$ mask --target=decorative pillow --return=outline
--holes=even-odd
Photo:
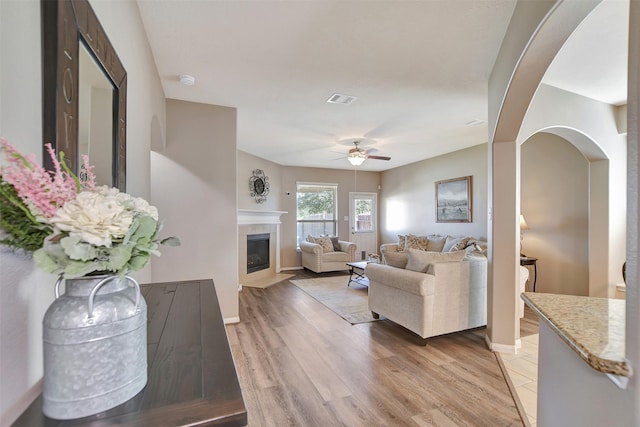
[[[317,239],[316,238],[316,243],[322,246],[323,252],[324,253],[330,252],[334,252],[333,245],[330,238],[328,237],[321,237]]]
[[[405,269],[420,272],[426,272],[430,264],[441,262],[451,262],[462,261],[466,254],[466,251],[448,252],[430,252],[411,249],[408,249],[408,261]]]
[[[428,243],[426,249],[426,251],[428,251],[443,252],[443,248],[445,244],[446,240],[446,236],[434,235],[430,236],[428,236]]]
[[[331,242],[333,247],[333,251],[338,252],[341,250],[339,242],[339,237],[335,236],[336,237],[330,237]]]
[[[385,264],[398,268],[405,269],[407,264],[408,256],[407,252],[397,252],[387,251],[382,253],[384,258]]]
[[[453,251],[463,250],[468,246],[471,239],[472,238],[466,237],[462,238],[454,244],[453,244],[449,250],[449,252],[455,252]]]
[[[443,247],[442,252],[449,252],[451,249],[451,247],[460,241],[466,238],[467,237],[459,237],[447,236],[445,243]]]
[[[316,243],[316,238],[312,237],[314,236],[308,235],[305,239],[307,242],[312,243]]]
[[[472,241],[463,249],[467,254],[474,253],[483,253],[483,251],[480,247],[477,242],[473,241]]]
[[[401,252],[405,251],[406,245],[406,235],[398,235],[398,251]]]
[[[411,234],[406,236],[406,246],[405,250],[414,249],[426,251],[427,250],[428,240],[426,237],[411,235]]]

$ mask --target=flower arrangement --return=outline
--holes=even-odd
[[[48,171],[36,163],[34,155],[23,156],[5,138],[0,138],[0,148],[5,154],[6,165],[0,168],[0,244],[32,253],[37,266],[45,271],[71,278],[97,273],[123,274],[144,268],[152,255],[160,256],[159,245],[179,246],[178,238],[171,237],[160,240],[157,236],[161,228],[157,209],[142,198],[134,197],[115,188],[95,185],[95,177],[87,156],[83,156],[83,167],[88,177],[82,182],[66,165],[63,152],[57,158],[51,146],[47,144],[48,152],[53,161],[54,171]]]

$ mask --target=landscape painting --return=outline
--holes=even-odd
[[[439,181],[435,182],[436,200],[436,222],[472,222],[472,176],[457,178]]]

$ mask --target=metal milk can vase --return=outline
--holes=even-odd
[[[60,296],[59,290],[62,278],[56,282],[56,299],[48,309],[43,320],[44,377],[43,392],[43,411],[46,416],[56,419],[71,419],[92,415],[112,408],[132,398],[147,384],[147,308],[138,283],[129,276],[122,278],[116,275],[99,275],[65,280],[65,293]]]

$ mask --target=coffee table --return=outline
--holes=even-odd
[[[368,286],[368,280],[364,273],[366,266],[368,262],[366,261],[356,261],[352,262],[345,263],[350,267],[350,275],[349,280],[347,286],[349,286],[352,281],[365,286]]]

